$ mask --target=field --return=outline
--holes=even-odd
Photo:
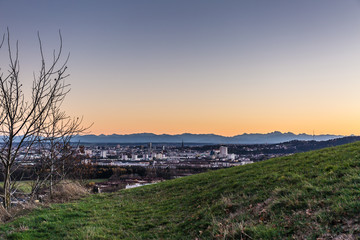
[[[243,166],[213,171],[128,190],[122,190],[116,193],[92,195],[76,202],[61,204],[54,204],[49,207],[36,210],[27,215],[0,226],[0,238],[11,239],[197,239],[315,239],[319,238],[328,239],[337,237],[345,239],[356,239],[360,232],[360,142],[341,146],[283,157]]]

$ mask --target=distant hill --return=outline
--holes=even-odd
[[[252,154],[290,154],[304,152],[342,145],[355,142],[360,141],[360,136],[350,136],[346,137],[338,138],[324,141],[305,141],[295,140],[281,143],[282,148],[278,148],[278,143],[272,144],[231,144],[227,145],[229,152],[242,155],[251,153]],[[213,145],[209,145],[193,146],[192,149],[200,151],[206,151],[220,148],[221,144],[217,144]]]
[[[144,143],[148,142],[157,143],[182,143],[180,142],[189,143],[214,144],[267,144],[278,143],[296,140],[301,140],[306,141],[310,140],[323,141],[343,137],[340,135],[321,135],[295,134],[290,132],[286,133],[282,133],[278,131],[265,134],[258,133],[237,135],[232,137],[228,137],[212,134],[194,134],[186,133],[174,135],[164,134],[159,135],[151,133],[140,133],[124,135],[113,134],[111,135],[83,135],[74,137],[73,141],[78,141],[86,143]]]
[[[213,171],[167,181],[160,183],[113,193],[92,195],[77,202],[51,206],[34,211],[11,222],[0,226],[0,238],[5,239],[338,239],[359,239],[360,235],[360,200],[359,186],[360,182],[360,142],[355,143],[268,160],[243,166]]]

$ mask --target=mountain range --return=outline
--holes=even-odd
[[[73,141],[85,143],[161,143],[182,143],[180,142],[189,143],[212,144],[269,144],[285,142],[295,140],[300,140],[307,141],[309,140],[324,141],[332,139],[345,137],[341,135],[332,135],[328,134],[322,135],[311,135],[303,133],[301,134],[295,134],[291,132],[284,133],[277,131],[265,134],[257,133],[246,134],[246,133],[230,137],[212,134],[196,134],[186,133],[173,135],[165,134],[158,135],[151,133],[140,133],[121,135],[117,134],[107,135],[102,134],[100,135],[80,135],[74,136]]]

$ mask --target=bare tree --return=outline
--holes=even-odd
[[[57,107],[53,107],[47,119],[48,124],[45,124],[49,127],[43,130],[38,137],[36,147],[41,155],[39,160],[35,167],[34,171],[35,179],[32,184],[32,191],[31,193],[32,197],[36,195],[40,189],[47,187],[51,197],[53,192],[53,186],[59,182],[65,179],[69,171],[74,168],[77,163],[74,159],[76,152],[76,144],[72,144],[71,141],[72,137],[77,134],[83,133],[90,127],[82,127],[82,118],[72,118],[68,116]]]
[[[4,184],[3,206],[8,210],[11,205],[11,189],[12,173],[17,162],[20,152],[26,157],[33,146],[39,138],[46,130],[51,128],[53,121],[51,118],[51,114],[54,110],[59,108],[65,97],[70,90],[69,85],[65,83],[67,64],[69,56],[63,61],[61,61],[62,51],[62,38],[59,30],[60,45],[58,50],[53,52],[52,58],[48,64],[45,60],[42,43],[39,34],[38,35],[41,65],[39,73],[33,75],[31,94],[30,98],[26,99],[23,92],[19,74],[20,68],[19,66],[18,41],[15,45],[15,50],[11,44],[9,30],[8,28],[0,45],[0,50],[7,46],[7,52],[9,65],[6,69],[0,68],[0,133],[2,140],[0,151],[0,161],[3,166]]]

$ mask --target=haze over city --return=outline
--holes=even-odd
[[[68,65],[70,76],[67,80],[72,89],[62,106],[69,115],[83,116],[85,124],[95,123],[89,131],[94,134],[126,134],[144,132],[175,134],[187,132],[194,133],[212,133],[230,136],[245,133],[265,133],[275,131],[315,134],[337,134],[341,135],[360,134],[360,93],[360,5],[358,1],[321,0],[317,1],[210,1],[68,1],[15,1],[0,1],[0,28],[2,33],[9,27],[12,40],[18,39],[23,82],[31,84],[33,70],[37,71],[40,61],[36,33],[40,33],[48,59],[58,46],[58,30],[61,30],[64,45],[62,50],[71,54]]]

